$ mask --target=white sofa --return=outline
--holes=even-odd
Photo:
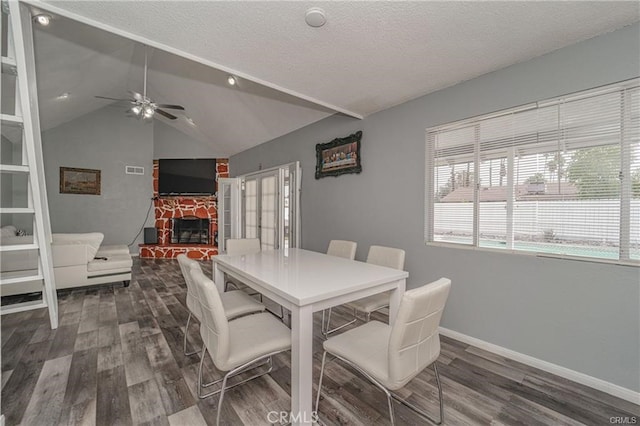
[[[132,259],[127,246],[101,246],[104,235],[100,233],[79,233],[77,234],[53,234],[51,245],[56,288],[60,289],[123,281],[127,287],[131,278]],[[35,249],[25,251],[3,252],[0,262],[0,270],[3,276],[30,271],[36,273],[38,266],[38,253]],[[6,296],[41,291],[42,287],[41,281],[32,281],[12,284],[7,284],[0,287],[1,295]],[[12,236],[5,232],[0,238],[0,245],[23,244],[30,244],[33,240],[33,236]]]

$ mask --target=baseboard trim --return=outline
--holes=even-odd
[[[539,369],[570,380],[625,400],[640,405],[640,393],[577,371],[564,367],[521,353],[481,340],[447,328],[439,327],[440,334],[487,351]]]

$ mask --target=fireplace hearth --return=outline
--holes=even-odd
[[[171,219],[172,223],[171,234],[171,244],[210,244],[210,220],[194,217],[184,217],[182,218],[175,218]]]

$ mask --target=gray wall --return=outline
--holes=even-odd
[[[407,251],[406,268],[410,275],[408,285],[413,288],[446,275],[454,282],[442,322],[443,326],[479,339],[602,379],[635,391],[640,391],[640,275],[639,268],[451,248],[426,247],[423,240],[424,218],[425,131],[428,127],[635,77],[640,74],[640,26],[636,24],[431,94],[370,116],[360,121],[337,115],[232,157],[229,162],[232,176],[275,165],[300,160],[303,168],[302,199],[302,239],[304,248],[324,252],[331,238],[358,241],[357,259],[364,260],[370,245],[377,244],[403,248]],[[315,144],[345,136],[362,129],[362,174],[314,180]]]
[[[46,181],[52,229],[53,233],[76,232],[101,232],[105,234],[103,244],[130,244],[145,222],[145,216],[151,203],[152,189],[153,124],[132,119],[116,108],[106,107],[42,133],[42,139]],[[101,170],[102,189],[100,195],[59,194],[59,170],[60,166]],[[141,166],[145,168],[145,175],[125,175],[125,165]],[[137,244],[142,242],[141,235],[130,248],[133,253],[137,253]],[[147,226],[153,226],[153,212],[149,212]]]
[[[172,158],[227,158],[227,153],[223,152],[205,144],[181,132],[166,124],[159,121],[154,121],[154,142],[153,159]]]

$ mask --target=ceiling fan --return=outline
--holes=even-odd
[[[131,96],[129,99],[115,98],[100,96],[95,96],[96,98],[119,101],[124,101],[129,102],[132,106],[128,112],[132,112],[138,119],[152,119],[156,113],[168,119],[174,120],[178,117],[162,109],[172,109],[184,111],[184,107],[180,105],[168,104],[158,104],[152,101],[147,95],[147,86],[148,66],[147,49],[145,45],[145,47],[144,81],[142,94],[131,90],[128,91]]]

